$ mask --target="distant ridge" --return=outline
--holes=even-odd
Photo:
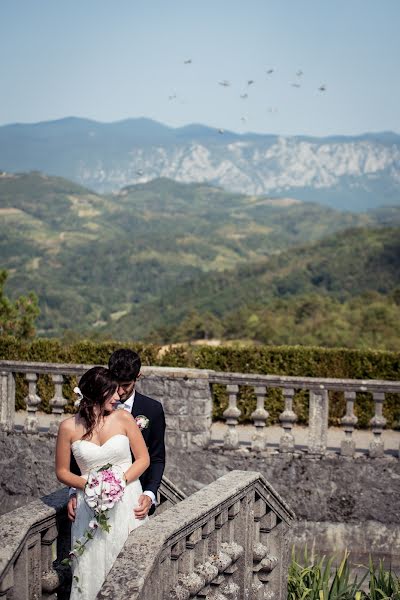
[[[34,170],[65,177],[98,192],[114,192],[125,186],[164,177],[183,182],[207,182],[238,193],[291,197],[306,201],[314,201],[341,209],[360,211],[383,205],[400,205],[400,135],[389,131],[350,136],[339,135],[320,138],[305,136],[282,136],[224,131],[196,124],[173,128],[147,118],[127,119],[112,123],[105,123],[70,116],[62,119],[30,124],[17,123],[0,127],[0,169],[12,172],[24,172]]]

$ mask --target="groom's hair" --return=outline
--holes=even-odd
[[[139,355],[135,352],[129,349],[119,349],[112,353],[109,359],[108,365],[113,377],[119,382],[127,382],[136,380],[139,374],[141,366],[141,361]]]

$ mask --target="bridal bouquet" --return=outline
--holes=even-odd
[[[90,471],[84,490],[84,499],[86,503],[94,512],[94,517],[89,523],[89,528],[84,533],[83,537],[77,540],[73,548],[69,554],[69,558],[62,560],[63,564],[71,565],[73,559],[83,554],[85,547],[89,540],[93,538],[96,531],[99,527],[104,531],[109,532],[111,527],[108,523],[108,510],[114,507],[115,503],[119,501],[123,496],[126,485],[126,481],[121,468],[110,464],[106,464],[97,470]]]

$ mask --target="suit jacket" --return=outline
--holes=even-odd
[[[165,417],[163,408],[160,402],[135,391],[135,396],[132,410],[132,414],[135,418],[142,415],[148,418],[148,425],[145,429],[141,430],[143,437],[149,452],[150,460],[150,465],[140,478],[143,490],[150,491],[157,497],[157,492],[161,482],[165,466]],[[76,474],[80,474],[79,468],[71,451],[71,471]],[[149,513],[154,511],[153,506]],[[131,460],[135,461],[133,455]]]

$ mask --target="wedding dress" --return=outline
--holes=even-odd
[[[135,519],[133,509],[137,506],[139,497],[142,492],[141,481],[137,480],[128,484],[121,500],[115,504],[113,508],[108,511],[108,522],[111,528],[108,533],[98,528],[95,533],[93,539],[89,540],[82,555],[74,558],[72,563],[73,577],[70,600],[94,600],[111,568],[131,531],[146,521]],[[72,443],[72,450],[83,477],[87,478],[90,470],[97,469],[108,463],[120,466],[125,472],[132,463],[129,440],[125,434],[115,434],[100,446],[87,440],[78,440]],[[72,525],[71,536],[71,547],[73,547],[77,539],[82,537],[94,515],[93,509],[89,508],[85,502],[82,491],[77,490],[77,506],[75,520]]]

